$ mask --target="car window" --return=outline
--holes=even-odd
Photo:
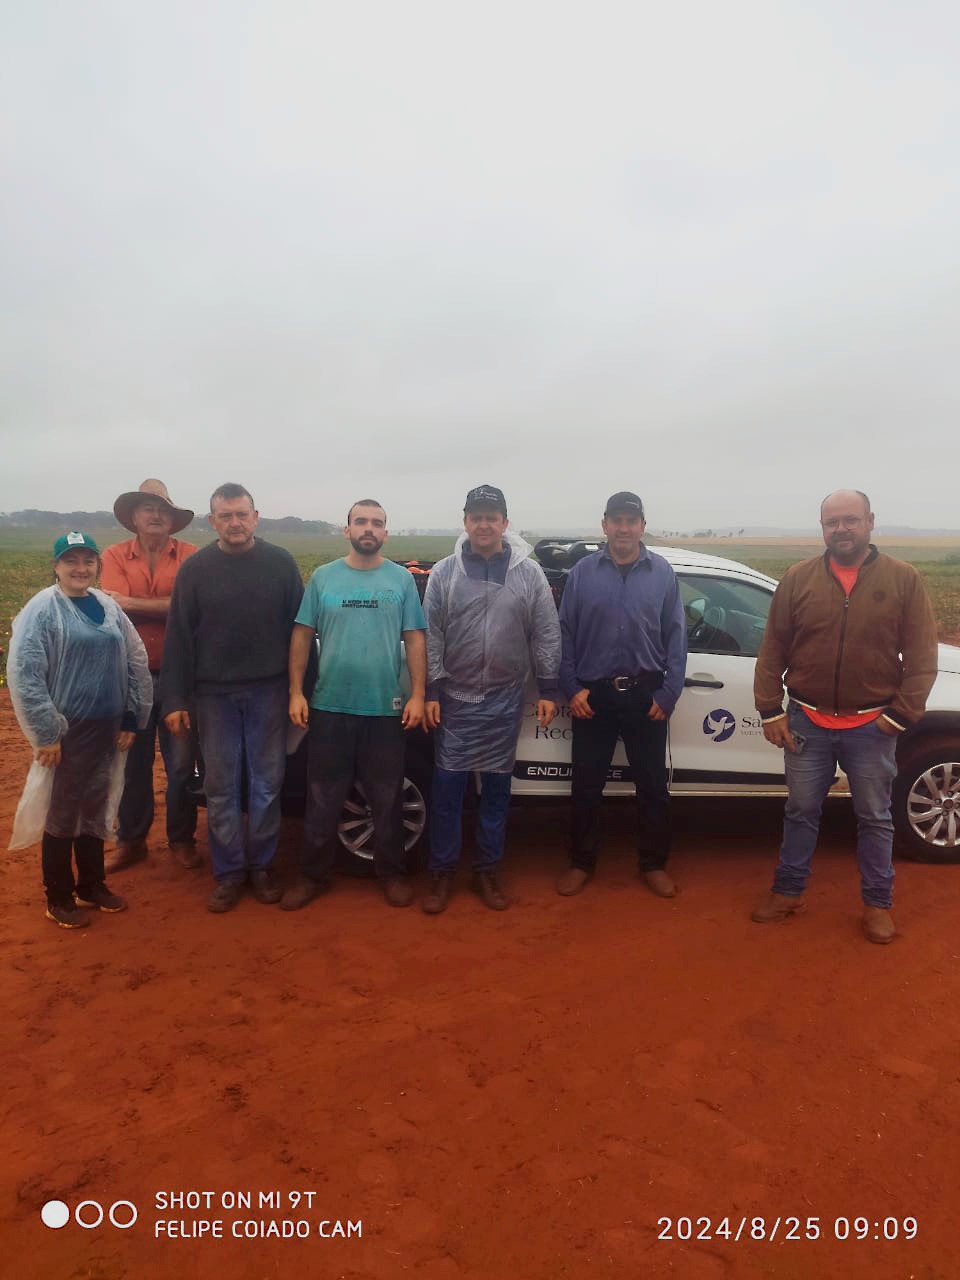
[[[689,652],[708,652],[755,657],[759,651],[772,598],[772,592],[766,588],[731,577],[687,574],[677,575],[687,620]]]

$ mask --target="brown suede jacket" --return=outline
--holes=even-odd
[[[849,598],[829,567],[829,554],[791,566],[776,589],[756,665],[754,690],[756,706],[765,721],[783,713],[783,684],[792,699],[826,714],[845,715],[880,708],[898,728],[906,728],[920,718],[937,674],[937,632],[932,607],[919,574],[911,565],[882,554],[872,545]]]

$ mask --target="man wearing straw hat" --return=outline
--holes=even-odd
[[[117,521],[135,535],[133,539],[105,548],[102,557],[102,587],[130,617],[146,648],[154,688],[152,713],[146,727],[138,733],[127,758],[124,789],[119,810],[118,847],[107,868],[115,873],[147,858],[147,839],[154,817],[153,767],[157,736],[167,778],[166,801],[166,825],[169,848],[175,859],[185,868],[196,868],[200,862],[193,843],[198,810],[188,788],[194,774],[195,742],[191,735],[176,737],[165,727],[159,705],[159,676],[170,600],[179,567],[198,547],[171,536],[190,525],[194,512],[174,505],[163,481],[147,478],[136,491],[122,493],[113,505]]]

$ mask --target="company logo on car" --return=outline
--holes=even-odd
[[[736,721],[731,712],[723,708],[719,708],[710,712],[703,720],[702,729],[703,733],[717,743],[723,742],[730,738],[736,727]]]

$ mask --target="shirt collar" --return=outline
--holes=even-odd
[[[481,555],[473,550],[468,539],[463,545],[461,553],[474,559],[484,559]],[[504,545],[500,552],[496,553],[488,559],[491,561],[495,561],[510,557],[510,547]]]
[[[609,546],[605,543],[600,552],[600,559],[608,561],[612,565],[619,571],[626,567],[631,570],[645,563],[652,568],[652,561],[650,557],[645,544],[641,541],[640,548],[640,553],[637,559],[628,566],[618,565],[609,554]]]
[[[138,538],[134,537],[130,542],[128,555],[130,559],[137,558],[142,558],[142,553]],[[166,545],[161,550],[161,554],[176,555],[176,546],[174,538],[169,537]]]

